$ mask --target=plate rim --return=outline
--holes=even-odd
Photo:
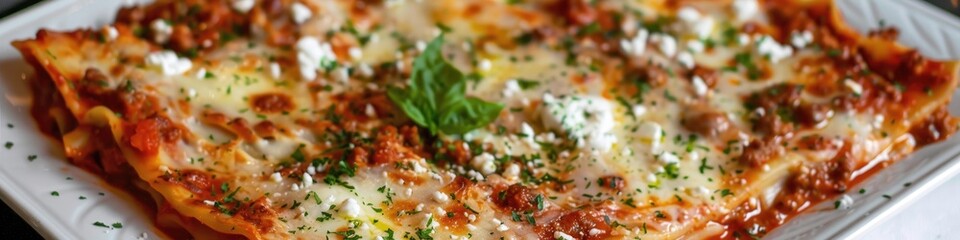
[[[833,231],[827,230],[814,235],[818,238],[841,239],[854,239],[862,236],[869,230],[878,226],[945,183],[952,178],[960,174],[960,152],[950,154],[935,154],[932,158],[939,159],[939,164],[912,181],[915,187],[903,189],[891,199],[879,205],[868,210],[870,214],[849,216],[844,218],[856,218],[841,227],[831,227]],[[43,237],[49,239],[78,239],[84,236],[77,236],[75,232],[67,231],[68,227],[53,227],[60,225],[58,217],[32,199],[33,197],[25,191],[24,187],[14,183],[7,174],[0,173],[0,199],[6,204],[20,217]],[[71,1],[42,1],[3,18],[0,18],[0,34],[4,34],[18,29],[29,23],[51,14],[56,11],[75,5],[85,0],[75,0]],[[960,18],[952,16],[930,4],[922,1],[900,1],[896,3],[912,8],[904,11],[920,11],[931,21],[939,21],[943,24],[948,24],[956,29],[960,29]],[[902,164],[904,159],[899,159],[894,164]],[[0,113],[12,111],[0,109]],[[787,226],[783,226],[774,230],[775,232]],[[71,164],[67,163],[70,167],[77,168]],[[897,180],[907,180],[902,177]],[[128,1],[116,0],[125,3]],[[913,156],[912,152],[908,157]]]

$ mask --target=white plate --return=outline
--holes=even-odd
[[[66,163],[60,144],[41,135],[29,115],[29,92],[24,81],[33,71],[21,58],[18,52],[8,44],[12,40],[32,37],[40,27],[62,30],[100,26],[109,22],[122,2],[118,0],[62,0],[44,2],[5,19],[0,24],[0,92],[6,101],[0,100],[0,145],[10,141],[15,145],[10,149],[0,148],[0,197],[46,238],[59,239],[135,239],[146,233],[150,239],[161,236],[144,213],[126,193],[108,187],[98,178]],[[928,147],[878,173],[860,186],[853,187],[850,194],[855,200],[854,208],[846,210],[834,210],[832,200],[821,204],[768,235],[771,239],[836,239],[860,236],[871,226],[876,225],[936,187],[960,171],[960,161],[953,160],[960,152],[960,138],[954,137],[945,142]],[[882,18],[886,24],[901,27],[901,42],[920,49],[924,55],[940,59],[960,59],[960,41],[950,41],[960,38],[960,21],[919,1],[905,0],[870,1],[866,0],[838,0],[849,24],[861,31],[876,27]],[[119,222],[124,226],[118,229],[94,226],[95,221],[109,225]],[[955,114],[960,113],[960,104],[951,104],[950,109]],[[861,187],[867,190],[866,194],[856,193]],[[27,161],[30,155],[39,156],[33,161]],[[913,183],[911,187],[902,187],[907,182]],[[58,192],[60,196],[51,196],[52,191]],[[960,99],[960,92],[953,97]],[[888,199],[882,195],[893,196]]]

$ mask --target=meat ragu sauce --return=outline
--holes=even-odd
[[[162,219],[161,215],[173,215],[184,218],[164,202],[160,208],[152,207],[158,205],[155,199],[147,192],[134,184],[138,179],[117,146],[110,131],[106,129],[93,130],[96,149],[91,153],[83,155],[68,156],[71,163],[90,173],[105,177],[105,182],[113,187],[121,189],[132,196],[139,204],[141,210],[153,218],[156,227],[172,239],[185,239],[190,238],[191,234],[182,228],[180,224],[161,224]],[[56,141],[61,141],[62,134],[71,130],[76,126],[76,121],[66,110],[63,100],[60,95],[48,91],[56,91],[50,76],[45,72],[40,71],[34,76],[35,80],[29,82],[33,91],[32,98],[31,115],[42,132]],[[55,112],[54,109],[59,109],[63,112]],[[39,64],[34,61],[30,64]]]
[[[932,89],[938,88],[949,81],[950,75],[944,74],[946,66],[940,63],[927,60],[914,50],[902,51],[889,51],[887,55],[870,55],[871,50],[858,45],[856,37],[848,35],[848,31],[840,29],[829,19],[833,10],[823,6],[810,7],[805,11],[795,11],[799,8],[771,3],[773,22],[782,33],[788,33],[795,29],[815,30],[820,36],[815,42],[828,49],[838,49],[839,53],[833,56],[834,70],[842,75],[851,76],[863,86],[863,93],[856,97],[843,96],[834,98],[830,105],[801,105],[788,110],[789,114],[799,120],[799,126],[808,128],[822,120],[824,111],[839,111],[874,112],[892,117],[890,123],[908,119],[906,107],[923,97],[929,96]],[[800,166],[794,169],[770,206],[752,198],[738,206],[722,219],[723,233],[714,237],[720,239],[746,239],[762,237],[812,206],[850,191],[852,187],[901,157],[902,155],[893,155],[891,160],[854,177],[852,173],[863,167],[869,159],[855,159],[850,153],[851,142],[842,142],[834,158],[824,161]],[[749,144],[740,158],[741,162],[755,167],[762,165],[762,161],[775,157],[777,152],[782,151],[779,142],[789,139],[794,131],[801,131],[775,114],[768,114],[769,118],[759,118],[754,121],[754,129],[773,137],[768,137],[768,143]],[[917,124],[908,130],[918,148],[946,139],[957,130],[958,119],[948,114],[945,105],[923,119]],[[769,96],[750,96],[750,103],[763,106],[768,111],[795,103],[795,93],[803,90],[803,86],[777,86],[767,89]],[[838,147],[819,138],[801,139],[801,146],[813,150]],[[887,40],[895,39],[898,32],[891,27],[871,32],[870,36]]]

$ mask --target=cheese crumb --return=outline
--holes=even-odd
[[[481,71],[489,71],[492,67],[492,63],[490,60],[486,59],[483,59],[479,62],[478,67]]]
[[[695,64],[693,56],[688,52],[680,52],[677,56],[676,58],[678,63],[683,67],[687,69],[693,69],[695,66]]]
[[[363,55],[363,52],[361,48],[357,47],[352,47],[348,49],[348,54],[351,58],[352,60],[356,61],[362,59]]]
[[[588,233],[589,235],[594,236],[602,234],[606,231],[595,228],[593,228],[588,231]]]
[[[735,16],[738,21],[744,21],[749,19],[755,16],[759,11],[759,6],[757,0],[735,0],[731,5]]]
[[[804,31],[802,32],[792,32],[790,37],[791,45],[798,49],[804,48],[812,42],[813,42],[814,38],[813,34],[809,31]]]
[[[375,109],[371,104],[367,104],[365,107],[365,112],[366,116],[370,117],[372,118],[378,116],[376,115],[376,111]]]
[[[699,76],[694,75],[691,80],[693,88],[694,88],[694,93],[699,96],[705,96],[709,90],[708,86],[703,79]]]
[[[270,175],[270,179],[275,182],[279,182],[278,183],[282,181],[282,177],[280,173],[278,172],[274,172],[274,173]]]
[[[434,200],[439,203],[444,203],[448,201],[449,200],[449,196],[441,192],[437,191],[438,192],[434,192],[433,196],[433,200]]]
[[[276,62],[272,62],[269,64],[269,68],[271,76],[272,77],[277,80],[279,80],[281,76],[282,72],[281,71],[281,66]]]
[[[672,57],[676,54],[677,50],[677,44],[676,40],[673,36],[664,34],[653,34],[650,40],[656,43],[661,53],[668,57]]]
[[[555,231],[554,234],[554,239],[563,240],[576,240],[575,238],[563,232],[559,231]]]
[[[345,217],[350,218],[355,218],[359,216],[362,210],[360,205],[357,201],[352,198],[348,198],[342,202],[340,206],[340,214]]]
[[[494,173],[498,169],[495,161],[495,157],[489,153],[485,152],[473,158],[471,162],[471,166],[475,169],[479,171],[483,174],[486,175]]]
[[[246,13],[250,11],[254,6],[255,4],[255,0],[232,0],[231,3],[231,7],[238,12],[242,13]]]
[[[790,57],[793,53],[793,49],[788,46],[780,45],[776,40],[769,36],[763,36],[758,40],[758,43],[756,47],[756,51],[761,55],[768,57],[771,63],[776,63],[785,58]]]
[[[844,85],[847,89],[851,90],[854,94],[858,96],[862,94],[863,89],[862,85],[848,78],[844,80]]]
[[[698,40],[688,40],[686,44],[687,50],[691,52],[692,53],[700,53],[704,51],[705,51],[706,47],[704,43],[702,41]]]
[[[635,56],[640,56],[644,53],[646,49],[646,45],[649,37],[649,32],[645,29],[639,29],[633,38],[627,39],[622,39],[620,43],[621,50],[625,53]]]
[[[207,70],[204,68],[200,68],[196,73],[196,78],[201,79],[205,78],[206,74],[207,74]]]
[[[328,43],[321,43],[317,38],[310,36],[299,39],[296,44],[297,58],[301,75],[304,80],[311,81],[316,79],[317,75],[317,71],[336,62],[337,58],[331,47]]]
[[[114,27],[109,25],[105,25],[102,30],[104,34],[104,38],[108,41],[114,41],[118,38],[119,34],[118,30]]]
[[[308,173],[302,175],[302,183],[304,188],[311,186],[313,184],[313,180],[312,176]]]
[[[157,19],[151,22],[150,27],[153,32],[153,38],[154,42],[162,44],[166,43],[170,38],[172,34],[173,28],[163,19]]]
[[[663,164],[675,164],[679,163],[679,157],[671,153],[667,152],[664,152],[657,156],[657,159]]]
[[[311,18],[313,14],[312,10],[308,7],[302,3],[298,2],[294,2],[291,6],[291,12],[293,20],[296,24],[301,24],[305,22]]]
[[[637,132],[640,137],[641,142],[648,143],[652,151],[657,151],[660,146],[660,142],[663,137],[663,132],[662,128],[658,123],[654,122],[644,122],[640,124]]]
[[[192,63],[189,59],[178,57],[175,52],[168,50],[149,53],[146,57],[146,64],[152,66],[156,66],[160,68],[163,74],[167,76],[180,75],[192,68]]]

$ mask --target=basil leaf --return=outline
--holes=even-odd
[[[477,128],[483,127],[496,119],[503,108],[503,105],[484,101],[478,98],[466,96],[467,77],[455,67],[444,59],[441,50],[443,43],[443,34],[433,40],[426,48],[423,53],[414,60],[413,69],[409,86],[403,89],[390,87],[387,92],[389,98],[413,121],[420,126],[427,128],[434,135],[441,133],[450,134],[463,134]]]

